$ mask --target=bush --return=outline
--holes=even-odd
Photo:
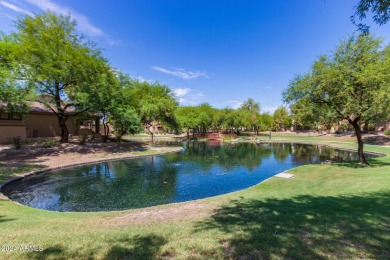
[[[368,124],[368,130],[371,131],[375,131],[376,127],[375,124],[370,124],[372,123]]]
[[[18,137],[13,137],[12,139],[13,147],[16,149],[21,149],[22,145],[22,140],[20,136],[16,136]]]
[[[384,134],[390,136],[390,130],[386,130],[385,129]]]
[[[231,141],[233,138],[231,136],[225,135],[222,137],[223,142],[224,141]]]
[[[43,147],[46,148],[51,148],[55,146],[56,145],[56,141],[51,139],[48,140],[47,140],[43,143]]]
[[[88,138],[88,133],[85,131],[83,131],[80,136],[79,140],[79,144],[82,145],[84,145],[86,142]]]

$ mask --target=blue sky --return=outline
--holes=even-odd
[[[7,33],[14,30],[14,20],[26,14],[38,13],[48,9],[64,15],[70,14],[78,23],[78,30],[90,39],[97,43],[112,66],[142,80],[156,80],[170,87],[176,94],[182,105],[194,105],[205,102],[217,107],[236,107],[250,96],[260,103],[263,111],[273,112],[281,103],[281,93],[295,75],[306,72],[317,57],[333,50],[340,40],[353,33],[356,29],[349,20],[359,0],[271,0],[244,1],[168,0],[113,0],[109,1],[95,0],[0,0],[0,29]],[[388,43],[390,25],[378,26],[368,22],[373,33],[384,38]]]

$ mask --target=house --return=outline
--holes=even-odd
[[[10,113],[0,109],[0,143],[10,143],[14,137],[20,136],[22,139],[42,137],[53,137],[60,136],[61,132],[58,122],[57,116],[49,109],[39,102],[31,102],[28,114],[24,121],[20,113]],[[81,123],[76,117],[69,115],[69,119],[67,120],[66,124],[71,135],[78,135]],[[99,133],[99,118],[95,116],[94,120],[97,121],[95,132]]]

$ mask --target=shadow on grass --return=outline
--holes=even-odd
[[[379,157],[375,158],[372,158],[368,159],[368,161],[369,165],[363,165],[361,164],[357,161],[353,161],[337,162],[332,163],[337,166],[351,168],[357,169],[371,167],[377,167],[390,166],[390,162],[384,161],[383,158]]]
[[[165,238],[152,234],[151,235],[141,236],[136,236],[132,238],[125,240],[116,241],[113,243],[119,243],[122,245],[116,245],[112,247],[107,254],[104,259],[110,260],[113,259],[154,259],[159,252],[161,247],[168,242]]]
[[[42,252],[36,251],[38,252],[33,251],[28,253],[28,259],[55,259],[57,258],[58,260],[58,256],[63,254],[64,250],[65,251],[63,247],[58,245],[59,246],[53,246],[46,248],[44,248]],[[61,257],[60,259],[66,259],[62,257]]]
[[[160,236],[149,234],[151,235],[140,236],[136,236],[129,238],[123,238],[116,240],[108,241],[108,252],[102,259],[108,260],[115,259],[152,259],[156,258],[162,246],[167,243],[166,239]],[[83,252],[71,252],[60,245],[54,245],[44,249],[42,252],[28,252],[27,259],[96,259],[96,251],[92,249],[88,250],[88,249]]]
[[[9,218],[5,216],[1,216],[0,214],[0,223],[10,221],[17,220],[13,218]]]
[[[217,209],[210,218],[198,223],[195,228],[195,232],[203,232],[209,230],[214,230],[222,233],[222,237],[219,242],[221,246],[221,252],[225,252],[224,258],[265,259],[277,257],[299,259],[312,259],[364,257],[383,258],[390,258],[390,191],[362,196],[323,197],[301,196],[290,199],[276,199],[258,200],[254,199],[241,201],[233,200],[227,205]]]

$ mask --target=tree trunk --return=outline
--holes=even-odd
[[[108,139],[109,131],[109,127],[107,123],[103,122],[104,131],[103,142],[106,143]]]
[[[150,124],[149,124],[147,128],[149,132],[151,135],[151,146],[154,146],[154,128],[152,123]]]
[[[61,130],[61,137],[60,142],[63,143],[68,143],[69,141],[69,131],[66,125],[66,122],[68,118],[68,116],[64,115],[58,115],[58,120],[59,126]]]
[[[366,159],[363,150],[363,142],[361,130],[359,123],[359,118],[352,121],[353,120],[349,120],[349,122],[353,127],[355,131],[356,136],[358,143],[358,150],[359,162],[364,165],[368,165],[369,164]]]

